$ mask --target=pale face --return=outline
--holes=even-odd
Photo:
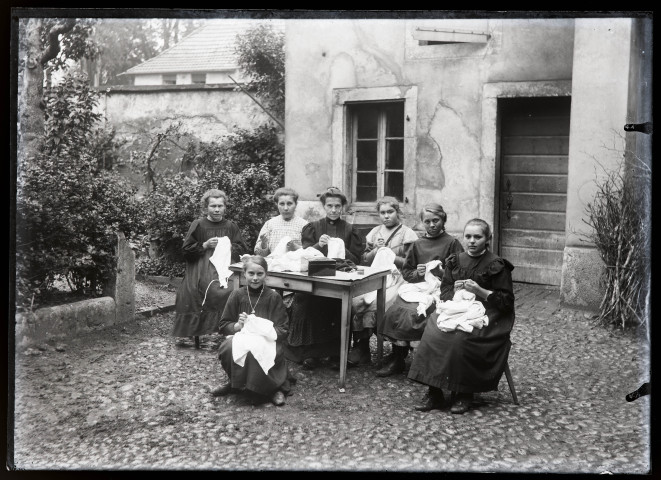
[[[226,208],[225,202],[224,198],[220,197],[212,197],[208,199],[207,215],[208,219],[212,221],[217,222],[221,221],[224,215]]]
[[[266,276],[266,272],[262,266],[251,262],[245,267],[244,274],[249,285],[253,288],[258,289],[262,287]]]
[[[335,220],[339,219],[343,208],[340,198],[330,197],[325,200],[324,208],[326,212],[327,217],[331,220]]]
[[[486,248],[486,244],[488,240],[484,233],[482,228],[477,225],[469,225],[465,228],[464,235],[464,239],[466,246],[467,251],[472,254],[480,253]]]
[[[383,225],[389,228],[393,227],[399,224],[399,219],[397,211],[389,204],[382,204],[379,208],[379,215]]]
[[[277,206],[280,214],[284,220],[289,220],[293,218],[297,204],[291,195],[283,195],[278,198]]]
[[[440,234],[444,227],[444,222],[442,218],[438,215],[428,211],[424,211],[422,221],[425,227],[427,234],[432,237],[436,236]]]

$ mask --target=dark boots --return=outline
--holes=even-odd
[[[442,409],[445,405],[445,401],[443,393],[440,388],[432,387],[430,385],[428,392],[425,396],[425,400],[422,404],[415,407],[415,410],[423,412],[427,412],[436,409]]]
[[[369,342],[369,338],[355,340],[353,348],[350,351],[348,355],[347,362],[350,366],[365,365],[369,365],[371,362],[371,355]]]
[[[402,347],[404,346],[393,345],[392,348],[393,352],[392,359],[386,363],[381,369],[377,370],[376,375],[379,377],[384,377],[403,372],[405,368],[405,358],[408,353],[408,346]]]

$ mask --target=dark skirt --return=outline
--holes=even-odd
[[[383,328],[377,327],[385,336],[392,340],[409,341],[417,341],[421,339],[426,323],[427,317],[434,311],[435,307],[434,303],[427,309],[425,315],[418,315],[417,310],[418,302],[406,302],[398,295],[391,307],[385,312]]]
[[[442,332],[437,326],[436,322],[438,315],[435,311],[429,317],[419,345],[416,350],[408,375],[409,379],[431,386],[461,393],[474,393],[496,390],[504,370],[511,345],[510,334],[514,319],[513,315],[505,315],[492,322],[487,326],[469,333],[461,331]]]
[[[179,288],[176,297],[176,314],[172,334],[177,337],[198,336],[217,333],[221,316],[226,303],[232,290],[227,288],[221,288],[218,281],[214,281],[206,290],[207,285],[200,285],[195,294],[190,294],[190,289],[184,288]],[[192,312],[199,305],[202,309]],[[206,300],[203,299],[206,291]],[[200,304],[204,300],[204,305]]]
[[[287,358],[298,363],[307,358],[322,358],[332,356],[338,356],[340,351],[341,319],[342,300],[322,297],[301,293],[295,293],[292,305],[286,354]]]
[[[288,379],[286,361],[284,354],[284,347],[280,342],[276,343],[276,352],[275,363],[269,370],[267,375],[254,357],[251,352],[247,353],[243,368],[233,361],[232,354],[232,336],[225,340],[219,348],[218,358],[219,358],[222,366],[229,378],[232,388],[243,390],[248,390],[266,396],[270,396],[279,390],[287,394],[290,390],[290,385]]]

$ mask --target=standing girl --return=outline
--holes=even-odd
[[[210,259],[221,237],[227,237],[231,243],[231,262],[239,262],[239,255],[248,251],[237,224],[224,218],[227,205],[227,196],[222,190],[212,189],[205,192],[201,199],[201,205],[204,216],[193,221],[183,242],[183,250],[186,263],[186,268],[183,280],[177,291],[176,298],[176,315],[172,335],[176,337],[186,337],[193,336],[195,340],[195,347],[199,349],[199,336],[217,332],[221,314],[231,291],[221,286],[219,275]]]
[[[279,294],[265,285],[268,269],[267,263],[263,257],[257,255],[244,259],[243,272],[247,282],[246,286],[232,292],[227,302],[220,321],[220,332],[231,336],[222,343],[219,349],[219,358],[222,366],[229,378],[228,382],[212,391],[213,396],[226,395],[232,391],[247,390],[269,398],[276,406],[285,404],[285,395],[290,389],[287,379],[287,369],[284,354],[284,344],[286,340],[288,319],[284,304]],[[249,328],[245,323],[255,321],[249,314],[259,318],[259,322],[250,331],[266,338],[272,342],[263,341],[256,343],[239,363],[235,360],[233,350],[241,347],[237,343],[237,333]],[[273,365],[265,371],[265,366]],[[246,348],[245,342],[241,348]]]

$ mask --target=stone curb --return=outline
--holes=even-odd
[[[148,318],[158,314],[173,311],[175,310],[175,304],[168,305],[159,307],[155,307],[138,311],[136,311],[135,317],[140,316]]]

